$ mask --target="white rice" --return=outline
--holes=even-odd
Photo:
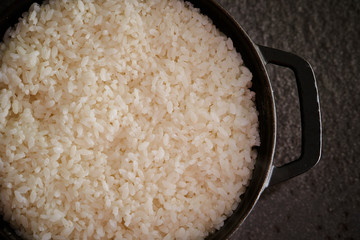
[[[21,236],[27,239],[201,239],[222,226],[224,221],[237,206],[251,176],[256,156],[253,146],[259,145],[257,113],[254,102],[255,94],[249,90],[252,76],[233,46],[232,41],[217,30],[210,20],[189,4],[178,0],[125,1],[119,0],[87,0],[81,1],[53,0],[43,5],[33,4],[14,29],[8,30],[0,49],[0,210],[5,220],[10,222]]]

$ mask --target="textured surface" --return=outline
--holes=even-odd
[[[275,0],[218,0],[244,28],[256,43],[296,53],[308,60],[313,66],[317,78],[323,118],[323,154],[320,163],[307,173],[266,190],[250,215],[231,239],[360,239],[360,164],[356,157],[360,152],[360,110],[359,106],[360,102],[360,77],[360,25],[360,1],[356,0],[337,1],[333,0],[301,0],[297,1]],[[291,71],[279,67],[269,66],[270,75],[273,80],[273,85],[276,96],[278,117],[278,144],[276,158],[278,164],[292,159],[299,154],[300,145],[297,95]],[[2,1],[0,7],[4,6]]]
[[[316,74],[320,97],[323,122],[323,153],[320,163],[307,173],[266,190],[245,222],[236,233],[233,239],[360,239],[360,165],[356,156],[360,153],[360,127],[359,123],[360,113],[359,75],[360,71],[360,46],[359,42],[360,32],[360,1],[354,0],[339,1],[331,0],[314,1],[310,0],[289,1],[283,0],[261,0],[257,1],[245,0],[218,0],[240,24],[254,41],[259,44],[284,50],[298,54],[310,62]],[[275,160],[277,164],[288,161],[299,155],[300,145],[299,131],[300,127],[297,94],[292,71],[274,66],[268,66],[276,97],[278,121],[278,139]]]

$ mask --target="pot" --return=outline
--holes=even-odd
[[[317,164],[321,156],[322,140],[322,132],[319,99],[315,76],[309,63],[302,58],[291,53],[255,44],[249,37],[240,25],[214,0],[189,0],[193,5],[210,18],[220,31],[232,39],[234,46],[241,55],[245,64],[253,74],[253,84],[252,89],[256,94],[256,106],[259,113],[259,128],[261,145],[257,148],[258,154],[252,178],[246,191],[241,197],[242,201],[234,212],[225,222],[221,229],[209,235],[207,239],[229,239],[249,214],[265,189],[275,184],[289,179],[305,172]],[[294,71],[298,92],[301,117],[301,154],[299,158],[279,167],[274,166],[274,154],[276,146],[276,126],[277,122],[274,97],[270,80],[266,68],[266,64],[273,64],[289,68]],[[0,20],[0,33],[2,37],[7,28],[14,25],[23,12],[27,11],[34,0],[13,1],[2,12]],[[19,239],[9,225],[1,220],[0,225],[0,239]]]

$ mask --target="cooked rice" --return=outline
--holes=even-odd
[[[8,30],[0,49],[0,211],[6,221],[10,222],[20,236],[30,239],[201,239],[220,227],[237,206],[251,176],[256,156],[253,146],[259,145],[257,113],[254,102],[255,94],[249,90],[252,76],[233,46],[232,41],[217,30],[210,20],[189,4],[178,0],[125,1],[115,0],[86,0],[82,1],[52,0],[43,5],[33,4],[14,29]]]

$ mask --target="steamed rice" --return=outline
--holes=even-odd
[[[257,112],[254,103],[255,94],[249,90],[252,76],[233,46],[232,41],[217,30],[210,20],[189,4],[178,0],[125,1],[113,0],[98,1],[94,0],[80,1],[54,0],[42,5],[34,4],[14,28],[7,32],[0,50],[0,211],[6,221],[10,222],[22,237],[31,239],[201,239],[220,227],[237,206],[251,176],[256,156],[253,146],[259,145]]]

